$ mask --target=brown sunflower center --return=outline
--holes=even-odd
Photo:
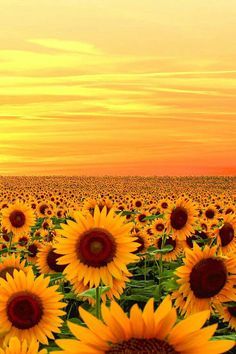
[[[160,232],[164,230],[164,225],[160,223],[161,224],[157,224],[155,227],[156,230]]]
[[[0,271],[0,278],[4,278],[2,279],[6,280],[6,275],[7,273],[11,275],[12,276],[15,269],[18,270],[20,269],[17,267],[7,266],[9,267],[6,267],[1,270]]]
[[[177,229],[175,230],[180,230],[186,225],[188,218],[188,214],[186,209],[182,207],[177,207],[172,211],[170,219],[172,228]]]
[[[84,232],[81,236],[78,242],[76,247],[77,255],[80,261],[85,264],[89,266],[96,267],[101,267],[106,265],[113,260],[116,252],[116,243],[111,233],[103,228],[93,228]]]
[[[168,207],[168,203],[166,202],[162,202],[161,206],[163,209],[167,209]]]
[[[194,235],[191,236],[186,238],[186,242],[189,247],[193,248],[193,241],[197,241],[198,245],[203,246],[204,244],[204,239],[205,241],[208,237],[206,233],[202,231],[198,231],[196,230]]]
[[[222,247],[226,246],[233,240],[234,236],[234,229],[230,223],[225,223],[221,229],[220,228],[219,234],[221,241],[221,243]]]
[[[47,263],[50,269],[56,272],[63,272],[67,265],[61,265],[57,264],[57,259],[58,259],[62,256],[55,252],[55,249],[51,249],[48,253],[47,258]]]
[[[140,214],[138,217],[139,222],[144,222],[147,220],[143,220],[147,217],[146,216],[145,214]]]
[[[28,238],[23,236],[24,237],[20,237],[18,241],[21,246],[25,246],[27,244],[28,240]]]
[[[143,251],[145,247],[145,243],[143,238],[141,236],[137,235],[134,236],[138,239],[135,240],[135,243],[136,241],[139,245],[136,251],[135,252],[135,253],[139,253]]]
[[[212,209],[207,209],[205,213],[206,217],[209,219],[213,219],[215,215],[215,211]]]
[[[178,354],[178,352],[169,344],[165,341],[154,338],[147,339],[145,338],[131,338],[131,339],[112,345],[110,349],[104,353],[109,354]]]
[[[45,215],[46,210],[48,207],[48,205],[44,204],[42,204],[39,208],[40,213],[44,215]]]
[[[190,277],[190,286],[194,294],[198,298],[209,298],[219,293],[226,283],[227,279],[227,270],[222,260],[212,258],[208,258],[200,261],[194,266],[191,272]]]
[[[22,227],[25,223],[26,219],[25,214],[21,211],[19,210],[15,210],[11,212],[9,218],[10,221],[12,226],[16,228],[18,228]]]
[[[138,201],[135,202],[135,206],[137,207],[141,207],[142,206],[142,202],[138,200]]]
[[[176,241],[171,238],[167,238],[169,239],[166,239],[164,248],[166,245],[170,245],[174,248],[168,252],[172,252],[176,247]],[[157,245],[158,249],[161,249],[162,247],[162,238],[159,238],[158,241]]]
[[[231,306],[233,307],[228,307],[227,309],[230,314],[232,317],[236,317],[236,306]]]
[[[31,257],[35,257],[36,256],[38,252],[38,248],[35,244],[31,244],[30,246],[29,244],[28,251],[30,252],[29,256]]]
[[[33,327],[38,324],[42,317],[43,313],[43,309],[42,304],[40,298],[33,294],[29,293],[18,293],[8,302],[7,307],[7,315],[9,320],[12,324],[15,327],[22,330],[25,329],[29,329]]]

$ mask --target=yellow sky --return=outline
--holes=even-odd
[[[75,174],[101,175],[106,174],[141,175],[236,174],[236,67],[235,63],[236,53],[236,0],[145,0],[32,0],[0,0],[0,24],[0,174],[6,175],[51,174]]]

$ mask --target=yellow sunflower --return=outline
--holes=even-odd
[[[207,206],[204,211],[204,217],[208,218],[207,219],[212,221],[213,220],[217,218],[219,213],[217,209],[214,204],[210,204],[212,205]]]
[[[177,268],[176,273],[179,278],[176,282],[180,284],[178,291],[185,303],[184,305],[183,312],[192,313],[212,308],[212,306],[219,302],[236,301],[236,287],[234,289],[236,269],[236,261],[235,257],[229,258],[221,257],[216,255],[217,246],[212,247],[206,246],[203,250],[194,242],[193,250],[186,248],[185,251],[186,256],[183,260],[185,265]]]
[[[57,264],[57,259],[61,257],[61,255],[57,254],[55,251],[55,247],[51,244],[45,244],[40,248],[38,253],[37,256],[37,263],[36,263],[39,269],[41,274],[53,274],[63,272],[63,271],[67,265],[61,265]]]
[[[29,252],[26,258],[29,263],[35,264],[37,261],[37,257],[39,250],[42,246],[42,244],[41,243],[37,241],[33,241],[32,243],[27,246],[26,250]]]
[[[216,309],[220,317],[223,321],[223,322],[227,322],[232,329],[235,330],[236,330],[236,306],[227,306],[227,303],[223,303],[223,304],[217,306]]]
[[[177,317],[176,311],[173,307],[169,296],[168,295],[154,312],[154,300],[150,299],[142,312],[136,303],[131,309],[129,319],[117,302],[111,302],[110,310],[103,303],[102,308],[102,316],[105,323],[96,318],[88,312],[81,308],[79,310],[81,316],[88,328],[83,327],[69,322],[68,325],[76,339],[60,339],[55,341],[63,350],[54,353],[57,354],[61,353],[72,354],[78,353],[83,354],[149,354],[155,353],[172,354],[191,354],[212,353],[210,354],[223,353],[234,346],[235,342],[226,340],[218,341],[210,341],[217,327],[217,324],[202,328],[209,315],[209,311],[205,311],[192,315],[187,319],[183,320],[176,324]]]
[[[31,270],[31,267],[25,265],[26,261],[27,260],[23,260],[21,261],[20,257],[15,255],[16,254],[12,254],[12,255],[4,257],[1,261],[0,264],[0,278],[2,278],[6,280],[6,275],[7,273],[11,275],[13,275],[13,272],[15,269],[19,271],[20,270],[21,270],[26,273]]]
[[[220,247],[222,251],[223,254],[227,254],[230,252],[234,252],[236,248],[236,219],[233,214],[228,214],[223,216],[223,223],[220,227],[215,230],[215,235],[217,238],[217,243]]]
[[[166,224],[168,233],[172,232],[172,237],[175,238],[180,238],[178,239],[183,240],[192,233],[193,233],[196,219],[196,210],[191,201],[180,198],[173,207],[168,210],[167,215],[167,220]]]
[[[160,235],[164,233],[165,229],[165,224],[164,220],[160,219],[157,219],[157,220],[153,222],[151,226],[152,230],[152,231],[154,234],[155,235]]]
[[[42,275],[34,279],[33,271],[29,271],[26,275],[23,271],[14,270],[13,277],[8,274],[6,276],[7,281],[0,277],[0,328],[6,330],[5,342],[8,343],[9,339],[14,336],[18,337],[21,341],[26,340],[29,344],[33,338],[44,344],[48,344],[48,338],[55,339],[52,332],[59,333],[60,331],[59,327],[64,323],[60,317],[66,313],[60,309],[65,306],[65,303],[59,301],[64,297],[57,292],[57,286],[49,286],[50,277],[44,278]]]
[[[143,231],[139,231],[137,232],[133,232],[132,235],[134,238],[135,242],[139,244],[137,249],[133,252],[136,254],[140,253],[138,254],[146,253],[147,250],[150,245],[150,243],[147,234]],[[139,256],[142,257],[142,255]]]
[[[19,201],[16,201],[15,203],[11,205],[7,208],[3,210],[2,215],[2,225],[8,232],[12,232],[15,235],[21,235],[30,231],[30,228],[34,225],[35,221],[34,211],[26,204],[23,203]]]
[[[156,248],[160,249],[164,248],[169,245],[173,247],[173,249],[168,252],[161,255],[157,253],[156,256],[155,254],[156,259],[160,259],[162,256],[162,260],[166,261],[167,262],[175,261],[180,256],[183,251],[182,244],[178,239],[174,239],[170,236],[171,237],[166,238],[164,244],[163,243],[163,238],[161,237],[156,237],[154,240],[153,244]]]
[[[35,340],[33,340],[28,344],[26,340],[22,341],[21,341],[16,337],[12,337],[11,339],[10,337],[9,344],[6,346],[5,344],[4,348],[0,348],[0,354],[46,354],[48,353],[46,349],[39,350],[39,342],[38,342]]]
[[[129,234],[132,227],[129,223],[124,224],[124,218],[115,214],[112,209],[108,214],[105,206],[101,212],[96,205],[93,217],[89,213],[85,219],[82,214],[78,213],[76,217],[77,222],[67,221],[67,225],[61,224],[62,230],[60,230],[62,237],[56,247],[56,253],[63,255],[58,260],[58,264],[67,266],[64,271],[68,279],[73,279],[77,277],[78,281],[83,280],[84,284],[90,287],[97,287],[101,282],[105,285],[112,286],[113,278],[122,279],[123,272],[127,272],[127,265],[132,262],[137,261],[138,257],[132,253],[136,250],[139,244],[135,243],[134,238]]]

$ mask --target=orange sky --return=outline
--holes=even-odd
[[[0,175],[44,175],[48,174],[125,175],[236,175],[236,67],[235,63],[236,53],[236,0],[165,0],[161,1],[153,0],[23,0],[0,0],[1,13],[0,18]]]

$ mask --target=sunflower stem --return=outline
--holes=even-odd
[[[96,317],[99,319],[101,319],[101,299],[100,292],[100,288],[99,285],[96,289],[96,306],[95,304],[96,308]]]

